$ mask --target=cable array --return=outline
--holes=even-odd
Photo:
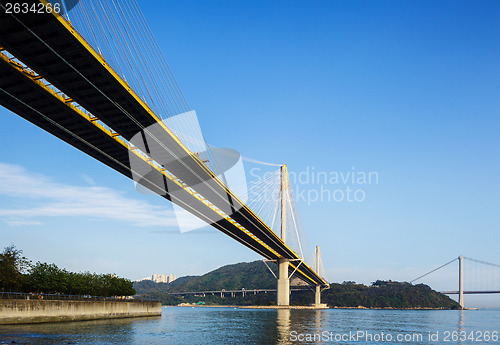
[[[464,291],[500,291],[500,265],[484,261],[466,257],[464,257]]]
[[[184,144],[189,147],[193,147],[193,142],[198,143],[194,153],[206,152],[207,163],[218,175],[220,171],[205,138],[199,129],[199,125],[196,116],[185,116],[191,109],[161,50],[138,5],[135,0],[87,0],[78,2],[71,11],[65,11],[65,17],[72,25],[127,83],[150,108],[156,114],[170,125],[175,124],[175,133]],[[175,116],[179,120],[172,120]]]
[[[247,205],[279,236],[280,221],[276,214],[280,206],[280,174],[279,169],[273,172],[255,180],[249,182],[244,186],[234,188],[233,191],[239,197],[243,200],[247,200]]]
[[[234,189],[234,192],[241,198],[247,200],[247,204],[277,235],[281,237],[281,225],[282,221],[281,216],[282,200],[285,199],[285,212],[286,216],[285,223],[285,241],[286,245],[304,259],[307,265],[316,269],[316,259],[315,254],[311,254],[305,235],[303,224],[301,220],[294,194],[288,178],[281,175],[281,169],[278,169],[249,183],[244,187]],[[328,281],[325,269],[321,257],[318,273],[322,278]],[[285,191],[282,190],[282,179],[284,178],[286,182]]]
[[[418,281],[427,276],[441,269],[450,264],[455,262],[457,260],[455,257],[454,259],[432,270],[410,281],[410,283],[412,283],[416,281]]]

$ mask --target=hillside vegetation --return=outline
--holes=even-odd
[[[440,293],[423,284],[413,285],[406,282],[382,281],[379,280],[370,286],[348,282],[341,284],[330,284],[330,289],[323,291],[322,296],[322,302],[334,307],[358,307],[360,306],[368,308],[396,308],[400,309],[423,308],[459,309],[459,304],[447,296]]]
[[[164,305],[176,305],[182,303],[192,303],[203,302],[207,304],[232,305],[273,305],[276,297],[274,292],[253,294],[252,289],[276,289],[276,279],[262,261],[255,262],[227,265],[201,276],[190,276],[182,277],[169,284],[144,281],[133,283],[139,297],[159,299]],[[415,308],[431,308],[458,309],[459,305],[447,296],[440,294],[424,284],[414,285],[405,282],[383,281],[378,280],[369,286],[352,282],[345,282],[341,284],[330,284],[330,289],[322,291],[322,302],[332,307],[398,308],[402,309]],[[216,291],[242,290],[243,287],[246,291],[245,298],[240,292],[233,297],[226,293],[222,299],[220,295],[207,294],[203,296],[179,296],[169,294],[177,292]],[[292,291],[291,303],[295,305],[307,305],[313,303],[314,295],[312,291]],[[271,268],[276,272],[276,266],[271,263]]]

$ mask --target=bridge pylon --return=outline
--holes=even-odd
[[[288,306],[290,303],[290,279],[288,274],[289,270],[289,259],[278,259],[278,268],[277,291],[277,306]],[[287,193],[287,169],[286,164],[280,167],[281,173],[281,231],[280,236],[282,240],[286,243],[286,206],[287,201],[286,197]]]
[[[463,310],[464,308],[464,303],[463,292],[464,294],[463,285],[463,262],[464,256],[460,256],[458,257],[459,265],[459,298],[458,302],[460,305]]]
[[[315,307],[320,307],[321,305],[321,287],[320,285],[316,285],[315,288]],[[316,272],[319,276],[320,264],[320,247],[318,246],[316,246]]]

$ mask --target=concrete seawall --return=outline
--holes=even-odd
[[[0,299],[0,324],[40,323],[49,322],[58,322],[120,318],[134,317],[157,316],[161,316],[161,304],[156,301],[114,301],[110,300],[96,301],[74,300],[37,300],[14,299]]]

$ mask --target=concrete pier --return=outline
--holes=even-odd
[[[321,305],[321,286],[317,285],[316,284],[315,291],[315,301],[314,305],[318,307]]]
[[[315,301],[314,305],[317,307],[318,307],[322,306],[321,301],[321,287],[320,285],[316,285],[315,290]],[[317,274],[319,275],[320,273],[320,247],[318,246],[316,246],[316,250],[315,252],[316,258],[315,262],[316,261],[315,269]]]
[[[277,306],[286,306],[290,304],[290,280],[288,274],[289,260],[285,259],[279,259],[278,262],[278,269],[277,292]]]

